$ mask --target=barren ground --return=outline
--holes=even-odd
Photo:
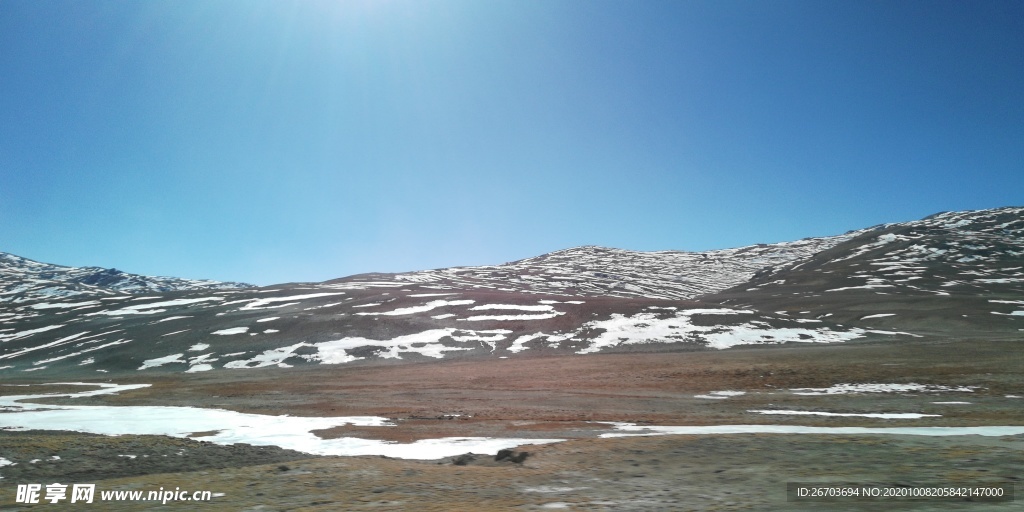
[[[75,404],[188,405],[269,414],[332,416],[378,415],[394,419],[397,427],[341,427],[317,433],[324,437],[351,436],[401,441],[450,436],[569,438],[565,443],[521,448],[531,454],[521,465],[480,455],[459,466],[450,461],[413,461],[375,457],[317,457],[271,448],[215,445],[188,440],[137,436],[109,437],[35,431],[0,433],[0,456],[15,461],[61,458],[1,468],[0,510],[18,510],[13,496],[16,483],[96,483],[99,490],[177,488],[225,493],[199,508],[233,510],[487,510],[559,507],[595,510],[786,510],[801,506],[786,501],[785,482],[799,481],[917,485],[1018,484],[1024,472],[1024,437],[948,437],[801,435],[744,435],[672,436],[595,439],[613,421],[660,425],[774,424],[834,426],[955,426],[1024,425],[1024,400],[1007,396],[1024,396],[1024,348],[1018,339],[966,339],[747,348],[711,352],[604,354],[486,360],[455,360],[398,365],[326,366],[213,372],[141,378],[154,386],[113,396],[74,400]],[[789,389],[848,383],[912,383],[978,387],[973,392],[796,396]],[[1016,504],[938,501],[889,503],[816,503],[807,509],[1013,510]],[[909,420],[755,414],[758,408],[856,413],[922,413],[942,416]],[[93,508],[108,510],[176,509],[139,502],[96,504]],[[744,395],[718,401],[694,396],[723,390],[747,391]],[[25,388],[0,389],[0,393],[21,394]],[[943,401],[966,401],[970,404],[936,404]],[[115,455],[133,452],[135,460]]]

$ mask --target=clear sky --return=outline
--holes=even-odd
[[[939,211],[1024,205],[1024,1],[604,1],[596,0],[346,1],[176,0],[118,1],[0,0],[0,250],[45,262],[112,267],[136,273],[252,282],[318,281],[358,273],[501,263],[568,247],[592,244],[639,250],[702,250],[835,234],[884,222],[912,220]]]

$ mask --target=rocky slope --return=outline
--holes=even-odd
[[[1024,208],[1001,208],[971,212],[945,212],[917,221],[879,226],[803,260],[763,273],[744,283],[704,299],[784,313],[788,315],[883,327],[897,327],[933,334],[965,332],[999,332],[1018,335],[1024,327],[1024,245]]]
[[[205,290],[247,288],[253,285],[241,283],[136,275],[111,268],[91,267],[72,267],[39,262],[11,254],[0,252],[0,303],[24,303],[55,298],[65,298],[83,295],[111,296],[120,294],[157,293],[190,290]]]
[[[503,265],[390,274],[369,274],[320,283],[241,288],[222,283],[122,275],[105,279],[100,271],[42,264],[5,254],[2,270],[6,301],[0,302],[0,375],[77,376],[223,371],[292,366],[387,364],[457,358],[517,358],[548,354],[579,355],[604,352],[697,351],[752,345],[910,339],[923,336],[985,335],[1020,338],[1024,313],[1024,207],[942,214],[912,222],[882,225],[837,236],[700,253],[672,252],[643,253],[593,247],[570,249]]]
[[[764,269],[776,267],[799,261],[858,236],[861,230],[837,236],[801,239],[797,241],[700,252],[670,251],[643,252],[593,246],[571,248],[497,266],[459,267],[394,274],[369,274],[343,279],[337,282],[373,282],[381,279],[463,289],[485,289],[512,292],[586,297],[590,296],[665,299],[691,299],[701,295],[717,292],[747,281]]]

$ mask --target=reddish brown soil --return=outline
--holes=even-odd
[[[1024,400],[1005,396],[1024,396],[1024,345],[1017,340],[914,341],[910,342],[755,348],[716,352],[599,354],[582,357],[529,357],[512,360],[444,361],[403,365],[333,366],[227,371],[120,380],[153,383],[150,388],[90,399],[74,399],[74,403],[190,405],[268,414],[323,415],[378,415],[394,419],[395,428],[340,427],[317,433],[325,437],[352,436],[402,441],[449,436],[571,438],[554,445],[522,447],[532,453],[522,464],[495,463],[491,457],[477,457],[466,466],[368,457],[326,457],[295,460],[301,454],[212,445],[157,437],[132,436],[117,442],[98,436],[24,434],[1,439],[4,455],[14,461],[65,454],[61,461],[18,465],[22,478],[55,479],[67,474],[85,475],[99,467],[109,476],[98,480],[101,489],[149,489],[172,486],[226,493],[200,510],[529,510],[555,506],[583,510],[881,510],[893,503],[812,503],[802,508],[785,500],[787,481],[845,482],[898,485],[999,484],[1019,482],[1021,438],[874,436],[743,435],[595,439],[611,428],[597,420],[675,425],[771,423],[834,426],[1024,425]],[[912,383],[976,387],[975,392],[798,396],[785,390],[800,387],[825,387],[840,383]],[[915,420],[758,415],[753,409],[796,409],[841,412],[918,412],[942,416]],[[901,504],[901,510],[960,510],[964,503],[925,503]],[[741,390],[748,394],[723,400],[698,399],[695,395],[719,390]],[[145,510],[151,503],[104,503],[108,510]],[[162,455],[174,456],[185,448],[180,465],[169,474]],[[975,505],[971,510],[1014,510],[1015,503]],[[122,459],[110,454],[130,450],[151,458]],[[12,509],[7,486],[0,493],[0,510]],[[160,506],[160,510],[194,510],[194,503]],[[972,402],[955,406],[932,403],[951,400]],[[0,393],[22,394],[26,388],[10,387]]]
[[[1003,398],[1005,394],[1024,395],[1019,372],[1024,345],[1013,341],[971,340],[757,348],[710,352],[605,354],[463,361],[444,361],[400,365],[332,366],[226,371],[136,379],[154,384],[151,388],[91,399],[76,399],[74,403],[149,404],[219,407],[251,413],[320,416],[380,416],[396,420],[394,429],[342,427],[320,432],[324,437],[355,436],[404,441],[445,436],[492,436],[579,437],[607,427],[586,422],[619,421],[667,425],[778,424],[886,426],[905,425],[905,421],[863,418],[796,417],[768,416],[747,412],[753,409],[799,409],[838,412],[917,412],[942,416],[915,420],[914,425],[1024,425],[1024,406]],[[792,388],[825,387],[840,383],[912,383],[978,387],[972,394],[884,394],[821,396],[798,396],[785,391]],[[723,400],[695,399],[696,395],[718,390],[744,390],[748,394]],[[946,400],[977,400],[982,407],[949,407],[931,403]]]

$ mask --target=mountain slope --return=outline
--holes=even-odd
[[[1024,207],[942,214],[917,221],[883,225],[838,236],[699,253],[665,251],[648,253],[591,247],[569,249],[502,265],[390,274],[368,274],[320,283],[295,283],[262,288],[225,288],[225,283],[153,278],[42,264],[7,255],[3,259],[4,301],[0,302],[0,374],[73,376],[223,371],[304,365],[395,364],[457,358],[520,358],[538,355],[582,355],[600,352],[698,351],[738,346],[959,337],[1021,338],[1024,310]],[[155,292],[160,287],[187,288]],[[144,297],[124,291],[146,291]]]
[[[737,304],[807,318],[827,318],[834,321],[859,325],[906,329],[935,334],[961,332],[999,332],[1017,334],[1024,325],[1024,254],[1024,208],[1010,207],[990,210],[941,213],[916,221],[880,226],[806,259],[758,276],[751,281],[702,299],[727,304]]]
[[[71,297],[81,295],[116,295],[120,293],[160,293],[187,290],[210,290],[252,287],[248,284],[164,277],[154,277],[127,273],[114,269],[95,267],[72,267],[39,262],[7,253],[0,253],[0,302],[20,303],[55,297]]]
[[[396,282],[429,284],[454,289],[490,289],[499,291],[586,297],[595,296],[684,300],[723,290],[747,281],[765,269],[799,261],[857,236],[860,231],[837,236],[801,239],[797,241],[700,252],[670,251],[645,252],[590,246],[562,250],[535,257],[495,266],[459,267],[394,274],[374,274],[351,277],[331,282],[371,282],[390,279]]]

